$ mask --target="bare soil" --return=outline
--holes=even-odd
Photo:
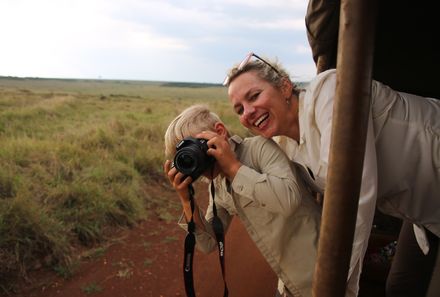
[[[186,296],[184,287],[182,267],[183,263],[183,244],[186,233],[176,224],[181,209],[173,209],[174,220],[164,220],[156,211],[146,220],[133,228],[120,231],[114,234],[113,239],[97,256],[84,258],[73,276],[67,279],[58,276],[54,273],[40,272],[34,279],[34,285],[24,289],[21,293],[7,296],[20,297],[135,297],[165,297]],[[225,239],[226,250],[225,254],[226,276],[230,297],[244,297],[275,296],[277,278],[252,241],[241,223],[238,219],[234,219]],[[207,255],[196,251],[194,259],[194,279],[196,295],[200,297],[223,297],[223,281],[217,252]],[[362,278],[360,297],[383,297],[383,272],[371,270],[366,274],[374,277]],[[168,199],[177,199],[173,190],[159,183],[151,191]],[[198,187],[196,191],[207,192],[205,188]]]
[[[67,279],[58,276],[53,273],[41,272],[35,281],[39,283],[46,283],[35,288],[24,289],[22,293],[12,296],[35,297],[84,297],[89,296],[104,297],[162,297],[185,296],[182,267],[183,263],[183,243],[186,232],[176,224],[180,212],[175,210],[175,221],[165,221],[156,214],[151,215],[149,219],[130,229],[120,231],[116,234],[112,244],[100,256],[84,259],[78,269],[73,276]],[[225,240],[226,250],[225,254],[226,278],[230,297],[261,296],[274,296],[277,278],[253,243],[239,220],[234,219]],[[205,296],[210,297],[223,296],[223,281],[217,252],[207,255],[196,251],[194,258],[194,279],[196,295],[201,297]],[[154,191],[158,191],[168,199],[177,199],[173,191],[159,185]]]

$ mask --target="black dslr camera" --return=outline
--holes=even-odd
[[[211,156],[207,155],[208,146],[206,139],[196,138],[191,137],[187,137],[182,140],[176,145],[176,152],[173,164],[179,172],[192,177],[193,181],[194,181],[208,169],[212,167],[216,159]]]

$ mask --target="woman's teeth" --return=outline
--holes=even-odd
[[[262,122],[266,120],[269,116],[268,114],[266,114],[262,115],[259,119],[256,120],[258,121],[255,121],[254,125],[258,127],[260,126]]]

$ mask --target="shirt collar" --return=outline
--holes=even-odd
[[[240,145],[243,141],[243,140],[240,136],[236,135],[235,135],[229,138],[229,144],[230,144],[233,151],[235,151],[238,145]]]

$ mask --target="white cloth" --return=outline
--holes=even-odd
[[[425,255],[427,255],[429,251],[430,245],[429,247],[429,242],[427,237],[426,232],[423,228],[420,227],[415,224],[413,224],[413,228],[416,240],[420,248],[424,254]]]
[[[425,228],[440,238],[440,100],[425,98],[405,93],[395,91],[377,81],[373,81],[372,88],[372,109],[378,164],[378,196],[377,205],[382,212],[402,219]]]
[[[317,185],[324,190],[327,175],[332,121],[333,103],[336,86],[336,76],[334,71],[320,73],[317,78],[310,83],[306,92],[300,94],[299,103],[299,113],[300,139],[298,149],[292,158],[310,168],[314,175]],[[371,121],[369,121],[367,137],[367,141],[362,178],[363,181],[361,186],[357,218],[349,270],[346,296],[356,296],[359,288],[358,287],[363,258],[367,249],[369,236],[374,216],[377,190],[377,175],[376,156],[372,125]]]
[[[379,208],[385,213],[404,219],[426,228],[438,236],[440,235],[440,123],[440,100],[420,97],[395,91],[377,81],[372,81],[372,106],[369,118],[362,180],[353,246],[349,272],[346,296],[356,296],[358,291],[358,283],[374,215],[376,200]],[[315,177],[315,184],[324,190],[327,174],[332,121],[333,103],[336,87],[336,69],[321,72],[299,96],[299,116],[300,138],[299,144],[293,141],[282,138],[277,139],[291,159],[310,168]],[[418,230],[419,244],[423,251],[423,234]]]

